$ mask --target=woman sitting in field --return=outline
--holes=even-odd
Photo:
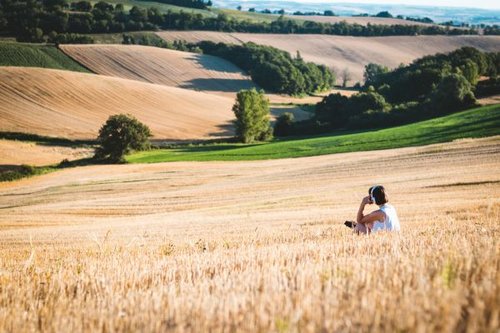
[[[345,225],[354,229],[356,233],[366,234],[382,230],[393,231],[400,231],[400,223],[395,209],[392,205],[388,204],[388,197],[383,186],[378,185],[372,187],[368,190],[369,195],[363,198],[357,214],[357,222],[350,221],[346,221]],[[364,210],[366,205],[376,203],[380,208],[364,216]]]

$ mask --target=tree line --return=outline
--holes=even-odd
[[[282,93],[292,95],[310,94],[315,92],[319,92],[331,89],[335,82],[335,78],[334,73],[325,66],[304,61],[298,52],[297,58],[293,58],[289,53],[269,46],[259,45],[252,43],[246,43],[242,45],[238,45],[219,43],[215,43],[208,41],[204,41],[196,44],[205,54],[217,56],[228,60],[249,73],[254,82],[269,92]]]
[[[155,2],[156,2],[184,7],[190,8],[201,9],[206,9],[210,8],[213,4],[211,0],[206,1],[204,0],[155,0]],[[138,0],[141,1],[150,1],[148,0]]]
[[[497,78],[500,72],[500,53],[484,53],[472,47],[465,47],[447,54],[438,54],[417,59],[412,64],[392,70],[378,64],[368,64],[365,69],[365,83],[360,93],[348,97],[332,93],[315,106],[315,116],[309,121],[292,123],[288,118],[279,121],[281,127],[287,120],[289,127],[285,126],[286,135],[300,135],[324,132],[336,129],[356,129],[386,127],[441,116],[466,109],[476,105],[476,95],[494,94],[500,92],[500,82]],[[483,77],[489,77],[489,80],[478,80]]]
[[[431,26],[391,25],[370,25],[349,24],[345,22],[333,23],[324,23],[308,21],[303,22],[289,19],[282,16],[271,22],[255,22],[248,20],[239,20],[222,13],[215,17],[204,17],[201,13],[178,12],[168,11],[164,14],[156,7],[145,8],[134,6],[129,10],[125,10],[123,4],[112,4],[102,1],[93,4],[89,1],[80,1],[69,4],[64,0],[1,0],[0,5],[0,30],[8,35],[14,36],[20,41],[41,42],[47,40],[48,36],[67,33],[79,34],[98,33],[106,33],[162,29],[169,30],[202,30],[232,32],[265,33],[284,33],[319,34],[365,36],[420,35],[450,35],[477,34],[476,30],[456,29],[448,27]]]

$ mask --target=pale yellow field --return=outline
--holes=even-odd
[[[144,165],[93,166],[71,169],[13,183],[0,183],[0,331],[16,332],[29,331],[155,331],[197,332],[206,331],[279,332],[440,331],[497,332],[500,324],[500,137],[495,137],[422,147],[282,160],[229,163],[171,163]],[[402,232],[398,234],[378,234],[367,237],[353,235],[340,223],[353,218],[362,197],[373,183],[385,185],[402,221]]]
[[[216,57],[147,46],[133,45],[61,45],[61,50],[96,73],[111,76],[182,88],[215,93],[232,93],[231,97],[241,89],[249,89],[255,86],[249,77],[236,66],[226,60]]]
[[[363,82],[364,66],[371,62],[381,64],[394,69],[402,63],[407,64],[420,57],[441,52],[448,52],[464,46],[471,46],[483,51],[500,51],[500,36],[406,36],[384,37],[361,37],[318,35],[308,35],[292,34],[288,35],[276,34],[229,33],[201,31],[164,31],[156,34],[168,41],[183,40],[190,42],[198,42],[204,40],[208,40],[216,42],[233,43],[253,42],[259,44],[272,46],[290,52],[294,57],[299,50],[305,60],[329,66],[339,73],[347,67],[352,74],[353,80],[349,83],[353,85],[358,81]]]
[[[231,122],[234,116],[231,110],[234,99],[190,90],[145,83],[137,81],[98,75],[48,69],[13,67],[3,67],[0,72],[0,131],[19,132],[76,139],[95,139],[99,129],[110,115],[121,113],[131,114],[150,127],[155,139],[174,140],[218,138],[232,135]]]

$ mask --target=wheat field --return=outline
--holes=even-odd
[[[18,67],[3,67],[0,74],[0,131],[25,133],[74,139],[94,139],[103,123],[113,114],[125,113],[130,114],[150,126],[154,139],[177,140],[211,139],[232,136],[231,126],[234,115],[231,109],[235,99],[190,90],[106,76],[51,69]]]
[[[462,332],[498,332],[500,313],[500,136],[486,139],[467,139],[431,146],[269,161],[174,163],[80,167],[0,186],[0,332],[137,332],[357,332],[361,331]],[[341,222],[353,218],[362,197],[373,183],[385,185],[402,221],[402,233],[354,236]]]

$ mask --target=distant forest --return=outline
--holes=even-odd
[[[58,34],[114,33],[119,32],[163,29],[168,30],[202,30],[232,32],[302,34],[319,34],[361,36],[429,35],[454,35],[477,34],[477,30],[434,26],[400,25],[368,25],[350,24],[343,22],[330,24],[307,21],[301,22],[291,20],[281,16],[272,22],[256,22],[234,19],[224,14],[220,14],[216,17],[205,17],[200,13],[176,12],[170,11],[163,13],[156,7],[145,8],[134,6],[129,11],[125,10],[123,4],[114,5],[101,1],[94,4],[88,1],[73,2],[69,5],[63,0],[29,0],[25,1],[11,0],[1,0],[0,5],[0,31],[7,35],[15,36],[18,41],[33,42],[41,42],[56,38]],[[59,40],[70,42],[78,37],[74,36],[70,38],[59,38]],[[183,2],[209,4],[202,1],[192,1],[184,0]]]
[[[500,52],[484,53],[474,48],[465,47],[447,54],[438,54],[417,59],[412,64],[392,70],[378,64],[368,64],[365,69],[365,85],[361,88],[361,92],[350,97],[334,94],[329,95],[316,105],[314,118],[308,121],[293,123],[288,122],[288,127],[279,131],[288,135],[301,135],[327,132],[336,129],[357,129],[387,127],[445,115],[472,107],[476,102],[476,96],[484,96],[500,94]]]
[[[204,0],[155,0],[155,2],[174,5],[183,7],[199,9],[206,9],[212,6],[213,5],[211,0],[206,1]],[[138,0],[141,1],[151,1],[149,0]]]

